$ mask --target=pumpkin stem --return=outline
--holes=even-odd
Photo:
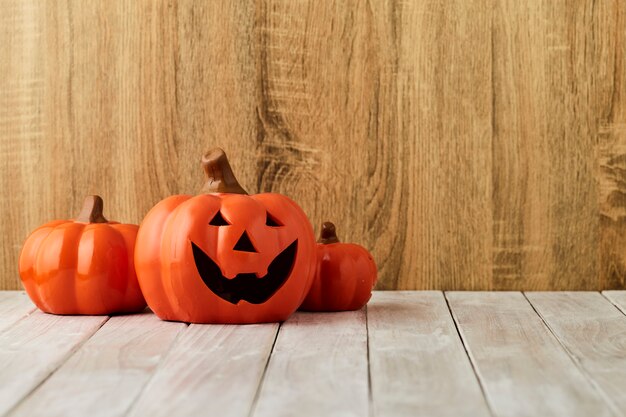
[[[97,195],[92,195],[86,197],[84,201],[83,207],[81,211],[75,220],[76,222],[87,223],[105,223],[109,221],[103,216],[103,201],[101,197]]]
[[[213,148],[203,155],[201,163],[207,177],[207,181],[200,191],[200,193],[225,193],[248,194],[240,185],[234,175],[231,167],[224,151],[220,148]]]
[[[320,236],[318,243],[325,244],[329,244],[336,243],[340,242],[336,234],[336,230],[335,225],[331,222],[326,221],[322,225]]]

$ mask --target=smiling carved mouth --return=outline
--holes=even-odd
[[[197,270],[205,285],[214,293],[221,298],[235,305],[240,301],[244,300],[252,304],[260,304],[265,302],[280,289],[290,275],[294,264],[298,243],[297,239],[273,259],[268,268],[268,273],[262,277],[258,277],[253,273],[241,273],[230,279],[223,276],[220,267],[199,247],[195,243],[191,242],[194,259]]]

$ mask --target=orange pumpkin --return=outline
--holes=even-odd
[[[312,228],[306,216],[296,203],[283,195],[268,193],[248,195],[235,179],[225,154],[221,149],[214,149],[203,156],[202,163],[208,180],[199,195],[178,195],[167,198],[156,205],[146,216],[140,227],[135,255],[135,263],[141,288],[151,309],[162,319],[198,323],[249,323],[285,321],[300,305],[310,287],[315,266],[315,242]]]
[[[133,263],[133,254],[138,226],[108,221],[102,215],[103,202],[99,196],[90,196],[86,198],[82,211],[75,220],[59,220],[50,222],[36,229],[26,240],[19,256],[19,271],[23,285],[31,299],[42,311],[55,314],[72,314],[101,315],[125,312],[138,312],[144,309],[146,305],[138,284]]]
[[[321,235],[317,247],[317,268],[314,281],[311,288],[300,309],[310,311],[346,311],[360,309],[369,301],[373,287],[377,279],[377,270],[376,265],[371,255],[366,249],[359,245],[339,242],[336,233],[334,224],[326,221],[322,226]]]

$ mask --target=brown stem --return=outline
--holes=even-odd
[[[92,195],[86,197],[84,201],[83,207],[81,211],[75,220],[76,222],[87,223],[105,223],[109,221],[103,216],[103,201],[101,197],[97,195]]]
[[[203,155],[201,163],[207,177],[207,181],[200,191],[200,193],[227,193],[248,194],[238,182],[233,173],[225,153],[221,148],[214,148]]]
[[[325,244],[337,243],[341,241],[337,238],[335,225],[331,222],[324,222],[322,225],[320,236],[318,243]]]

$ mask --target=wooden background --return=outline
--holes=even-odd
[[[98,193],[104,197],[107,218],[138,223],[153,204],[171,194],[196,192],[203,180],[198,161],[202,151],[215,144],[224,147],[241,182],[250,192],[277,191],[297,199],[317,229],[324,218],[336,221],[341,239],[361,243],[372,251],[380,269],[379,289],[513,289],[518,290],[623,288],[626,272],[626,4],[620,0],[330,1],[112,1],[0,0],[0,289],[18,289],[17,254],[29,231],[46,220],[75,216],[86,194]]]

